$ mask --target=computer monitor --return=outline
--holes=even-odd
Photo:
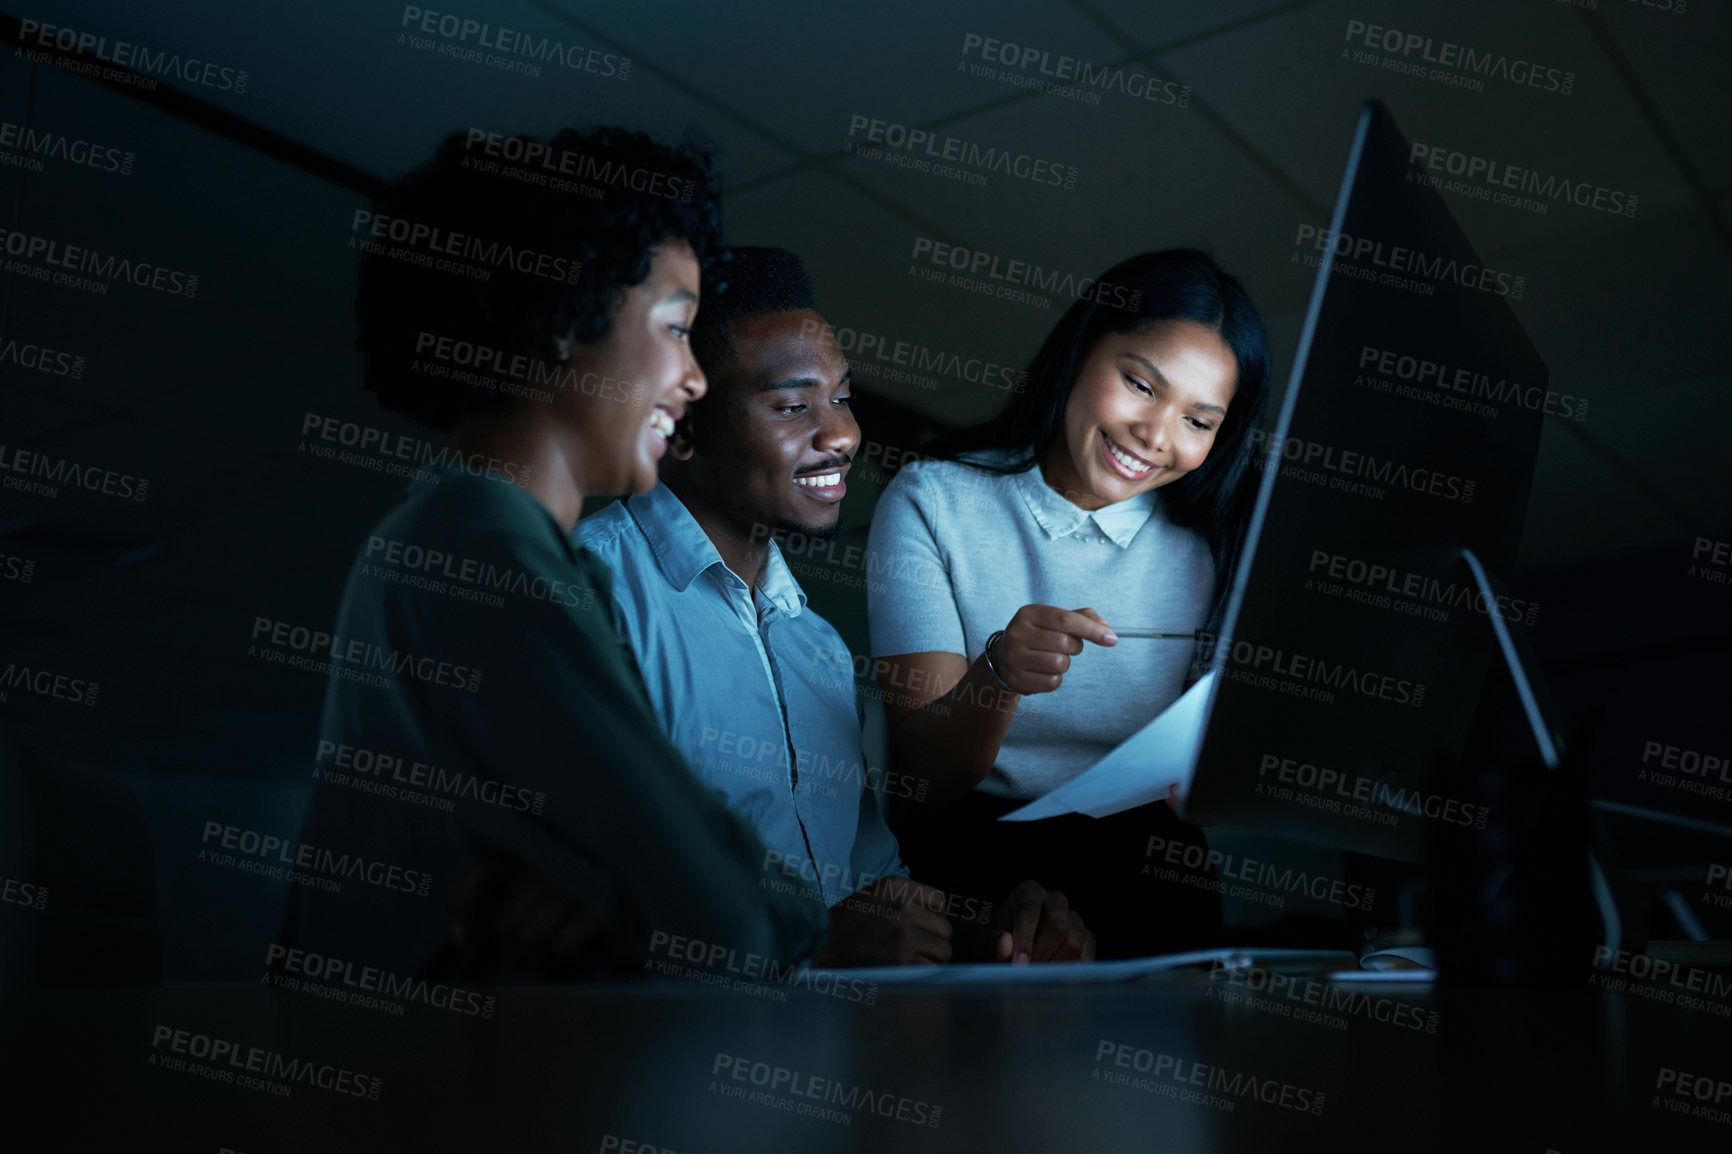
[[[1200,825],[1241,824],[1276,836],[1409,861],[1423,857],[1428,823],[1483,824],[1484,813],[1471,797],[1457,796],[1431,772],[1462,750],[1495,645],[1492,615],[1519,632],[1530,609],[1518,601],[1484,595],[1462,558],[1469,549],[1493,578],[1509,572],[1517,555],[1545,412],[1564,402],[1547,392],[1547,370],[1510,307],[1525,287],[1522,278],[1481,261],[1386,109],[1374,100],[1360,114],[1331,221],[1297,224],[1292,259],[1317,271],[1290,379],[1274,428],[1254,435],[1261,480],[1210,667],[1217,671],[1182,815]]]

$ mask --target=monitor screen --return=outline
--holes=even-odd
[[[1461,556],[1470,549],[1493,577],[1508,573],[1516,558],[1547,404],[1547,370],[1511,309],[1524,281],[1481,261],[1386,109],[1374,101],[1362,111],[1331,220],[1297,224],[1291,261],[1317,268],[1315,282],[1290,379],[1275,425],[1253,436],[1260,487],[1219,637],[1199,645],[1199,657],[1217,672],[1184,815],[1201,824],[1242,823],[1279,836],[1406,860],[1422,856],[1427,822],[1468,824],[1482,819],[1472,798],[1452,796],[1430,771],[1463,745],[1494,645],[1491,616],[1525,629],[1521,602],[1481,592]]]

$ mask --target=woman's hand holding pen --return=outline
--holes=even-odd
[[[1030,604],[1020,608],[1003,631],[987,647],[985,656],[998,679],[1012,690],[1023,695],[1053,692],[1059,688],[1074,656],[1083,651],[1085,641],[1104,646],[1115,646],[1118,640],[1105,620],[1090,607],[1071,611],[1048,605]]]
[[[956,652],[931,651],[885,657],[880,682],[909,688],[883,697],[890,732],[891,756],[904,770],[931,782],[925,804],[937,805],[964,795],[988,776],[1024,695],[1049,693],[1059,688],[1073,658],[1088,643],[1111,647],[1120,639],[1093,609],[1067,610],[1050,605],[1028,604],[1018,609],[1005,629],[995,631],[973,661]]]

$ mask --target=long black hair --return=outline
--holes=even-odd
[[[1233,567],[1241,544],[1255,487],[1249,434],[1266,407],[1271,369],[1269,343],[1261,317],[1245,288],[1205,253],[1191,249],[1172,249],[1135,255],[1104,272],[1086,298],[1077,300],[1053,327],[1028,367],[1025,384],[994,419],[942,438],[923,450],[921,456],[957,461],[988,472],[1010,474],[1029,471],[1055,439],[1063,436],[1065,413],[1079,367],[1103,334],[1130,333],[1159,320],[1190,320],[1214,329],[1232,352],[1238,369],[1235,390],[1210,452],[1200,467],[1158,490],[1169,521],[1205,536],[1215,565],[1215,588],[1205,632],[1217,634]],[[993,448],[1028,454],[1000,463],[979,460],[975,455]]]

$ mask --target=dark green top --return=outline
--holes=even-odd
[[[298,850],[304,875],[341,879],[338,893],[319,881],[293,884],[287,928],[293,945],[361,965],[417,974],[446,948],[450,890],[458,865],[480,846],[507,848],[645,949],[658,931],[767,956],[785,965],[811,958],[826,930],[822,902],[766,862],[762,842],[695,777],[658,725],[633,657],[612,624],[611,573],[593,554],[576,546],[538,501],[507,480],[450,470],[435,484],[419,484],[371,534],[350,573],[326,659],[332,666],[314,772],[317,779]]]

